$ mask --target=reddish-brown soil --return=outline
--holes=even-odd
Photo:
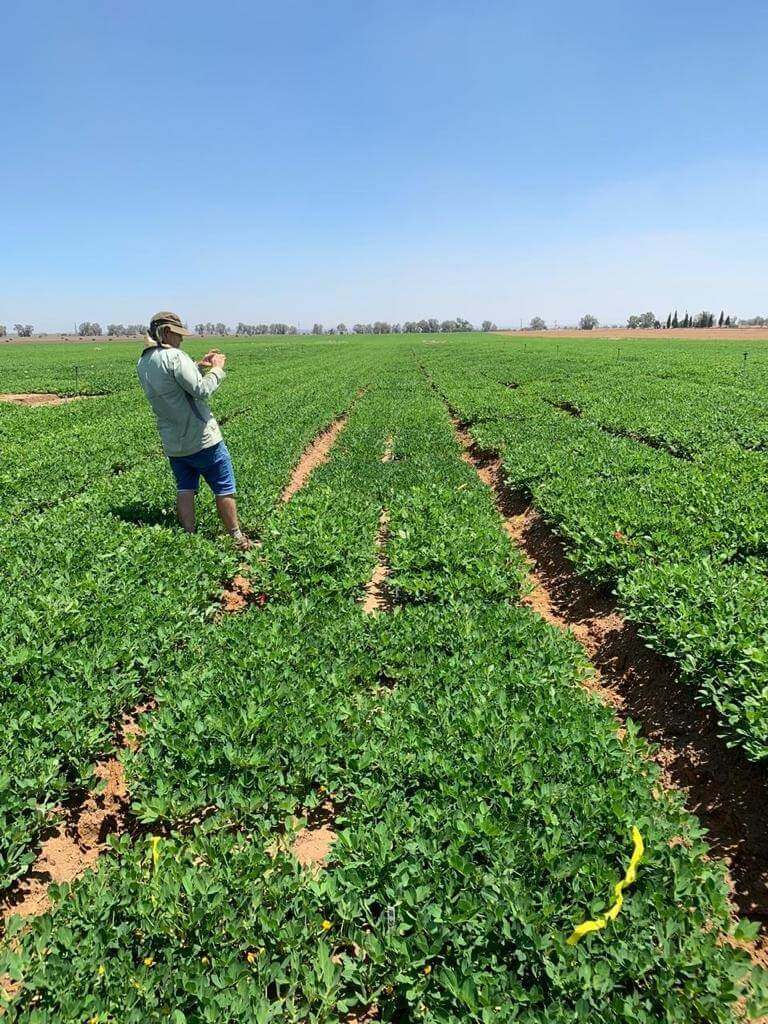
[[[315,828],[306,827],[299,832],[292,846],[292,852],[299,863],[305,866],[318,863],[324,864],[336,839],[337,835],[329,825],[321,825]]]
[[[25,917],[36,916],[46,912],[51,906],[47,890],[51,883],[71,883],[90,868],[95,869],[99,856],[108,849],[106,841],[108,835],[122,833],[127,829],[128,796],[122,764],[117,754],[96,763],[94,774],[101,782],[95,791],[73,798],[60,809],[61,820],[43,841],[38,857],[30,869],[0,900],[0,920],[5,921],[14,913]],[[123,713],[114,731],[117,749],[137,749],[141,734],[140,717],[157,705],[150,699]]]
[[[38,407],[64,404],[100,396],[62,396],[54,394],[12,394],[4,393],[0,395],[0,402],[31,407]]]
[[[225,614],[235,614],[242,611],[251,604],[257,603],[260,595],[256,594],[249,580],[242,575],[237,574],[228,584],[220,595],[220,602],[221,612]]]
[[[321,431],[305,449],[293,471],[290,480],[281,493],[282,501],[287,502],[305,485],[312,472],[320,465],[328,461],[330,451],[338,435],[344,427],[348,418],[348,414],[343,414]]]
[[[703,329],[691,328],[663,329],[659,330],[648,329],[610,328],[599,327],[591,331],[581,331],[575,328],[561,329],[552,329],[542,332],[519,330],[500,330],[492,333],[500,335],[521,338],[577,338],[583,340],[598,340],[605,339],[614,340],[638,338],[654,338],[658,340],[671,339],[694,339],[711,341],[716,340],[741,342],[747,340],[768,340],[768,328],[751,327],[725,329],[716,327]]]
[[[306,825],[294,835],[289,846],[286,836],[282,835],[269,844],[268,851],[270,856],[275,857],[282,853],[289,853],[303,866],[308,867],[313,874],[317,874],[325,867],[338,834],[334,828],[336,809],[332,799],[327,799],[317,807],[307,811],[301,816],[306,817]],[[298,816],[293,819],[294,825],[298,823]]]
[[[367,386],[358,390],[349,409],[336,418],[317,435],[304,450],[291,475],[290,479],[281,493],[282,502],[287,502],[305,485],[313,471],[319,466],[328,461],[331,450],[339,434],[344,427],[356,403],[366,392]]]
[[[0,915],[5,921],[13,914],[29,917],[45,913],[51,906],[47,890],[51,883],[72,882],[90,868],[95,867],[98,857],[106,848],[106,836],[124,831],[127,811],[127,792],[122,765],[116,757],[96,763],[95,774],[105,784],[101,792],[90,793],[82,802],[64,809],[64,818],[50,836],[43,841],[39,855],[29,872],[14,886],[9,894],[0,904]]]
[[[675,663],[649,650],[633,625],[624,619],[612,599],[579,576],[567,558],[561,539],[548,527],[527,497],[506,488],[501,461],[493,454],[479,451],[468,432],[456,423],[456,432],[464,450],[464,457],[493,491],[506,533],[527,555],[531,593],[523,600],[553,625],[572,632],[594,666],[594,677],[585,683],[611,705],[621,722],[631,718],[653,745],[653,757],[661,768],[663,785],[681,791],[689,808],[706,828],[712,852],[723,859],[727,868],[735,913],[768,923],[768,830],[765,823],[768,804],[768,774],[736,749],[729,749],[718,735],[720,731],[715,713],[698,705],[693,690],[680,682]],[[756,943],[745,944],[756,963],[768,964],[768,948],[764,937]]]
[[[365,1010],[350,1011],[345,1018],[345,1024],[369,1024],[371,1022],[380,1020],[380,1011],[378,1006],[375,1005]]]
[[[389,575],[389,566],[386,559],[386,546],[388,538],[388,514],[386,510],[382,510],[380,514],[378,528],[375,542],[377,550],[378,561],[370,579],[365,586],[365,598],[363,602],[363,612],[368,615],[391,608],[391,600],[387,590],[386,581]]]

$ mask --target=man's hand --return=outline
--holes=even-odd
[[[221,354],[218,349],[213,349],[208,352],[199,360],[197,364],[200,369],[206,369],[211,368],[215,365],[212,361],[213,357]]]
[[[218,352],[210,353],[209,364],[211,368],[224,368],[226,357],[223,353]]]

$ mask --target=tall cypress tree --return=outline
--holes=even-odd
[[[725,316],[723,310],[721,310],[721,311],[718,322],[718,326],[722,328],[724,323]]]
[[[678,313],[675,309],[674,314],[672,320],[672,327],[674,328],[678,328],[679,326]]]
[[[666,324],[666,328],[669,329],[671,325],[672,321],[672,314],[670,313],[667,318]]]

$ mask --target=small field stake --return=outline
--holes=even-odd
[[[80,387],[79,389],[79,367],[77,364],[74,368],[75,372],[76,392],[79,396]]]

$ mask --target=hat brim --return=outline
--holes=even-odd
[[[180,325],[172,324],[163,325],[166,329],[171,331],[176,334],[184,336],[193,336],[194,332],[191,330]]]

